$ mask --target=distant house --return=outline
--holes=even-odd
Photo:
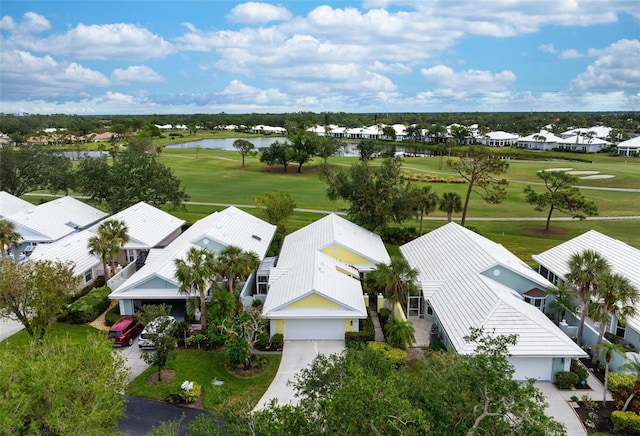
[[[269,320],[271,334],[280,333],[284,335],[285,340],[343,340],[346,331],[359,331],[360,320],[368,317],[360,279],[378,263],[390,263],[390,258],[382,241],[379,236],[334,214],[330,214],[319,220],[310,224],[286,237],[276,264],[269,270],[267,294],[263,309],[263,316]]]
[[[565,139],[577,136],[576,135],[606,140],[610,138],[612,129],[611,127],[599,126],[595,126],[588,128],[579,128],[571,129],[567,131],[561,133],[561,138]]]
[[[484,136],[477,136],[476,141],[481,144],[494,147],[508,147],[517,143],[517,142],[520,137],[519,135],[502,131],[493,131]]]
[[[629,157],[634,156],[638,156],[640,153],[640,136],[637,136],[626,141],[620,142],[617,146],[617,154],[620,156],[625,156]]]
[[[287,128],[262,125],[256,125],[251,128],[251,133],[260,134],[274,134],[283,135],[287,133],[286,129]]]
[[[145,265],[133,273],[109,295],[110,299],[119,301],[121,315],[131,315],[144,304],[155,304],[164,303],[173,305],[173,315],[182,319],[185,313],[187,296],[179,292],[180,283],[175,277],[175,259],[184,259],[191,247],[204,248],[216,253],[231,244],[245,251],[252,251],[258,255],[259,259],[263,259],[275,233],[276,227],[235,207],[230,207],[222,211],[214,213],[196,222],[164,248],[151,249],[147,255]]]
[[[594,250],[607,260],[613,272],[626,276],[636,288],[640,289],[640,250],[633,247],[619,240],[610,237],[594,230],[591,230],[532,257],[537,264],[539,273],[555,283],[560,284],[564,283],[567,275],[570,271],[568,263],[574,254],[578,254],[587,249]],[[633,345],[636,351],[640,351],[640,313],[628,318],[625,323],[612,316],[607,322],[607,331],[623,339],[625,343]],[[597,335],[595,326],[593,322],[588,322],[583,337],[583,343],[593,346]],[[567,314],[567,321],[570,326],[577,326],[577,314]],[[616,363],[615,368],[620,364]],[[640,304],[638,308],[640,312]]]
[[[4,191],[0,191],[0,219],[3,219],[9,216],[34,209],[36,207],[35,205],[15,196]]]
[[[589,153],[596,153],[605,149],[612,144],[607,141],[596,137],[592,137],[581,135],[575,135],[566,137],[557,141],[557,147],[559,150],[578,151]]]
[[[428,233],[400,247],[400,251],[410,265],[419,271],[418,282],[422,295],[410,298],[409,306],[420,308],[413,316],[427,319],[435,324],[446,347],[460,354],[474,354],[475,345],[464,340],[472,328],[481,328],[491,334],[517,335],[517,344],[509,347],[510,360],[515,370],[514,379],[521,380],[532,378],[543,380],[553,380],[554,374],[559,371],[568,370],[571,358],[586,357],[586,353],[579,347],[544,314],[546,291],[552,284],[502,246],[472,231],[452,222]]]
[[[185,221],[177,218],[163,211],[145,203],[141,202],[103,220],[116,220],[124,222],[127,227],[130,240],[125,245],[123,251],[116,259],[120,265],[132,263],[132,267],[135,268],[135,261],[141,253],[146,254],[151,248],[162,248],[178,236]],[[80,288],[95,282],[96,278],[104,275],[102,262],[98,257],[91,255],[88,245],[90,239],[97,234],[101,222],[85,230],[71,234],[53,243],[37,245],[30,257],[31,260],[38,261],[50,260],[55,261],[72,262],[75,266],[74,272],[76,276],[80,277]],[[114,270],[109,284],[118,283],[119,275]]]
[[[38,244],[49,244],[60,240],[72,234],[87,228],[103,219],[107,214],[70,196],[66,196],[38,205],[33,208],[5,217],[8,220],[14,223],[16,231],[23,237],[22,245],[13,252],[18,256],[29,256]]]
[[[562,140],[562,138],[555,136],[552,132],[545,130],[541,130],[540,132],[529,135],[518,139],[515,145],[519,148],[525,148],[533,150],[550,151],[558,148],[558,142]]]

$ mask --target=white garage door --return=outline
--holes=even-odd
[[[514,378],[516,380],[525,380],[528,378],[532,378],[540,380],[552,380],[551,370],[552,372],[552,358],[535,358],[513,357],[509,359],[514,366],[515,371]]]
[[[317,319],[300,320],[292,319],[284,319],[284,340],[344,340],[344,319],[339,319],[335,320]]]

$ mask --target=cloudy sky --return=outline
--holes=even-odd
[[[0,11],[0,112],[8,113],[129,114],[174,113],[318,112],[597,111],[640,110],[640,0],[404,0],[239,2],[215,0],[149,1],[2,0]]]

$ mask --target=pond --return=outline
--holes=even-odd
[[[208,149],[227,150],[236,151],[232,144],[239,138],[225,138],[223,139],[206,139],[178,144],[167,145],[166,148],[195,148],[199,145],[201,148]],[[267,148],[275,141],[287,142],[288,141],[286,137],[275,137],[262,137],[244,138],[252,143],[258,150]]]

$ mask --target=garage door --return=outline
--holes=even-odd
[[[284,322],[284,340],[344,340],[344,319],[333,320],[319,319],[300,320],[292,319],[286,319]]]
[[[516,380],[525,380],[528,378],[532,378],[540,380],[551,380],[552,362],[552,358],[535,358],[513,357],[509,359],[513,365],[515,370],[515,373],[513,377]]]

